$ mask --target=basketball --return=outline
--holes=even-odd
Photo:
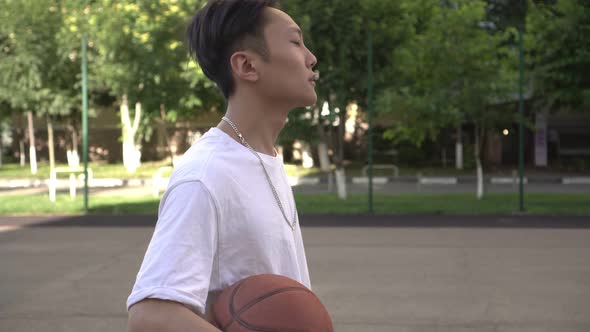
[[[284,276],[269,274],[260,274],[243,279],[223,290],[211,308],[214,322],[218,328],[225,332],[241,332],[254,331],[277,332],[333,332],[332,320],[328,312],[315,294],[306,287],[298,282]]]

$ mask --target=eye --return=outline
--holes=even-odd
[[[292,43],[297,45],[300,46],[301,44],[301,42],[299,41],[293,41]]]

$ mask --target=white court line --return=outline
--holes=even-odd
[[[24,228],[23,227],[19,225],[8,225],[6,226],[0,226],[0,233],[5,232],[12,231],[20,229]]]
[[[564,177],[566,178],[562,178],[562,184],[590,184],[590,177]]]
[[[458,179],[455,177],[420,177],[419,180],[419,184],[434,185],[454,185],[458,183]]]
[[[352,179],[352,183],[355,184],[368,184],[369,182],[369,178],[367,177],[353,177]],[[373,183],[376,184],[385,184],[389,182],[388,178],[386,177],[373,177]]]
[[[30,226],[39,225],[53,222],[68,217],[72,217],[81,216],[84,214],[70,214],[72,215],[52,216],[43,216],[33,217],[32,219],[22,220],[16,220],[13,222],[10,221],[11,216],[5,216],[8,218],[8,222],[4,224],[0,224],[0,233],[5,232],[14,231],[26,228]],[[27,217],[24,214],[23,217]]]

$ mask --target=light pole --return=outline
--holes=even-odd
[[[373,54],[372,33],[369,28],[368,35],[368,90],[367,94],[368,116],[369,127],[368,132],[368,177],[369,191],[368,195],[369,213],[374,213],[373,198]]]
[[[87,38],[86,34],[83,34],[82,39],[82,62],[81,66],[82,74],[82,123],[83,145],[84,178],[84,212],[88,213],[88,84],[87,61]]]
[[[519,150],[518,154],[519,168],[519,212],[525,212],[524,197],[524,185],[523,181],[524,175],[524,98],[523,94],[524,76],[524,58],[523,43],[524,23],[521,23],[518,29],[519,41]]]

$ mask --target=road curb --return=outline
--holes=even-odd
[[[377,176],[373,178],[373,183],[377,185],[382,185],[394,183],[403,183],[429,186],[438,185],[476,184],[477,180],[475,176],[449,177],[410,176],[400,177],[389,177]],[[135,178],[129,179],[107,178],[95,178],[90,180],[89,186],[92,188],[107,188],[153,186],[153,179],[149,178]],[[563,177],[553,176],[542,177],[536,176],[524,177],[524,184],[546,184],[569,185],[590,185],[590,176],[567,176]],[[49,179],[16,179],[0,179],[0,189],[6,190],[48,187]],[[326,184],[330,182],[328,176],[316,176],[302,177],[288,176],[289,183],[293,186],[298,186],[300,185],[311,186]],[[518,178],[493,176],[484,178],[485,184],[500,185],[516,185],[519,183]],[[369,181],[368,177],[349,176],[345,182],[357,185],[368,185]],[[57,188],[69,188],[69,179],[57,179]],[[77,182],[77,187],[83,187],[83,179],[78,177]]]

